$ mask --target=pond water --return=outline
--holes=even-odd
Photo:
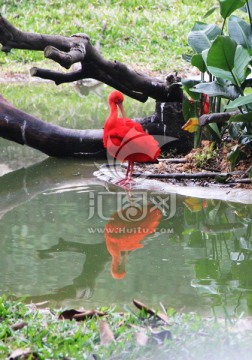
[[[48,158],[37,151],[0,139],[0,294],[7,293],[17,296],[27,296],[28,301],[39,302],[48,299],[53,306],[91,307],[115,304],[121,307],[132,302],[132,297],[159,309],[161,303],[165,306],[208,314],[212,312],[218,315],[232,316],[244,313],[252,316],[252,205],[228,202],[212,199],[200,199],[140,190],[134,190],[131,194],[98,180],[93,174],[102,162]],[[62,100],[68,91],[74,103],[82,102],[82,123],[92,107],[86,97],[83,101],[72,87],[62,89],[47,85],[29,85],[29,92],[34,91],[34,96],[31,101],[31,93],[24,95],[23,108],[32,114],[39,113],[41,118],[49,117],[51,109],[54,113],[51,120],[60,119],[60,124],[82,128],[102,124],[107,110],[106,99],[109,87],[90,95],[98,110],[95,117],[82,124],[75,119],[70,125],[71,112],[68,102],[65,108]],[[20,94],[22,85],[4,85],[1,93],[12,102]],[[56,93],[58,100],[50,110],[47,106],[47,89]],[[145,105],[146,113],[153,107],[152,103]],[[38,93],[45,100],[36,102]],[[140,106],[134,116],[139,115]],[[48,115],[43,115],[43,108]]]

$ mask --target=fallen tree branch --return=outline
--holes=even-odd
[[[208,172],[188,173],[173,173],[155,174],[135,173],[132,175],[135,177],[156,178],[159,179],[170,179],[168,178],[175,179],[193,179],[210,178],[223,177],[223,178],[235,175],[239,175],[243,174],[243,171],[234,171],[232,172],[228,172],[222,173],[216,172]]]
[[[104,158],[106,154],[102,141],[103,130],[75,130],[65,128],[45,122],[16,108],[0,96],[0,136],[6,139],[16,142],[20,144],[29,146],[38,150],[50,156],[59,157],[79,156],[86,157],[91,157]]]
[[[54,81],[57,85],[66,82],[81,80],[87,78],[92,78],[107,84],[108,85],[139,101],[144,102],[150,97],[160,102],[164,102],[175,101],[182,102],[183,95],[180,84],[180,79],[175,75],[172,80],[170,74],[166,81],[137,72],[117,61],[112,61],[104,59],[96,48],[90,42],[89,37],[85,34],[76,34],[70,37],[47,35],[25,32],[17,29],[3,17],[0,14],[0,42],[3,46],[1,50],[7,53],[13,48],[32,50],[39,51],[44,51],[45,56],[57,62],[62,66],[69,69],[71,65],[77,62],[81,62],[81,70],[77,72],[63,73],[35,68],[31,69],[31,75],[40,77]]]
[[[103,129],[91,129],[81,130],[64,128],[41,120],[36,117],[18,109],[0,95],[0,137],[13,141],[19,144],[26,145],[36,149],[50,156],[57,157],[99,158],[106,158],[107,153],[103,146]],[[163,150],[168,150],[175,146],[179,154],[191,149],[191,139],[187,137],[187,134],[180,129],[176,129],[175,123],[179,125],[183,120],[177,114],[177,107],[173,108],[172,103],[167,103],[169,106],[169,116],[167,120],[163,113],[164,124],[160,125],[157,114],[142,120],[142,127],[152,135],[156,136]],[[170,128],[164,127],[165,121],[175,125]],[[141,123],[141,118],[136,120]],[[157,118],[157,122],[152,120]]]
[[[229,185],[241,183],[242,184],[252,184],[252,179],[250,178],[244,178],[240,179],[233,179],[230,183],[229,181]]]
[[[209,125],[207,124],[214,123],[220,123],[227,122],[230,118],[232,116],[240,113],[239,111],[236,111],[232,112],[227,112],[217,113],[205,114],[199,117],[199,125],[202,126]]]

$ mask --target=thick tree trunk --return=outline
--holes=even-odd
[[[103,130],[76,130],[64,128],[43,121],[16,108],[0,96],[0,136],[4,138],[20,144],[29,146],[38,150],[50,156],[59,157],[78,156],[89,157],[105,157],[105,150],[103,147],[101,139],[102,139]]]

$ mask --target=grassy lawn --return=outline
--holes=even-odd
[[[137,69],[153,72],[162,72],[167,73],[175,71],[182,71],[188,65],[181,58],[182,54],[189,51],[187,44],[187,36],[195,21],[204,21],[204,15],[210,7],[216,4],[216,0],[203,1],[149,0],[143,2],[136,0],[117,1],[113,0],[94,1],[78,0],[70,2],[66,0],[57,1],[51,0],[35,0],[31,2],[26,0],[4,1],[0,8],[1,14],[18,28],[24,31],[69,36],[73,34],[83,32],[89,35],[93,44],[100,40],[102,55],[108,59],[121,61]],[[43,59],[43,54],[39,52],[23,51],[14,49],[7,57],[4,53],[0,53],[0,62],[3,71],[12,70],[21,72],[28,69],[33,62],[40,63]],[[205,21],[210,22],[216,20],[217,12]],[[104,32],[101,30],[106,23]]]
[[[226,360],[243,359],[251,359],[251,332],[243,328],[243,336],[241,337],[241,331],[236,331],[235,323],[222,324],[212,319],[204,319],[195,314],[186,314],[176,313],[172,308],[167,311],[169,325],[155,316],[151,317],[142,311],[135,309],[132,305],[125,313],[120,313],[111,307],[102,309],[104,316],[96,316],[80,321],[66,319],[60,321],[59,316],[63,311],[43,308],[31,304],[27,305],[19,301],[12,301],[2,297],[0,301],[0,350],[1,358],[16,359],[101,359],[153,359],[157,360],[216,359]]]
[[[174,359],[178,360],[213,359],[251,359],[251,324],[243,323],[242,329],[237,326],[242,320],[219,321],[203,318],[195,314],[183,314],[172,309],[161,309],[169,319],[169,324],[132,307],[127,307],[123,313],[108,303],[99,311],[106,313],[101,317],[95,315],[84,321],[68,320],[60,320],[59,315],[63,310],[44,308],[46,306],[26,305],[24,301],[12,300],[2,296],[0,300],[0,359],[92,359]],[[83,32],[89,35],[93,44],[100,40],[100,49],[104,57],[111,60],[115,59],[141,71],[166,74],[176,71],[183,73],[189,72],[189,66],[182,58],[182,54],[188,53],[187,36],[196,21],[204,21],[204,14],[218,1],[164,0],[155,1],[151,0],[102,0],[91,1],[45,0],[7,0],[0,3],[0,11],[11,23],[21,30],[29,32],[70,36],[77,33]],[[13,49],[10,54],[0,53],[0,72],[25,72],[34,65],[53,68],[56,64],[44,59],[43,53]],[[68,91],[61,96],[69,101],[79,101]],[[217,12],[205,21],[216,23]],[[29,106],[20,98],[24,110]],[[44,98],[40,101],[44,107]],[[55,118],[59,118],[59,114],[55,114]],[[49,118],[51,114],[43,115]],[[51,102],[55,100],[51,95]],[[100,110],[106,112],[107,108]]]

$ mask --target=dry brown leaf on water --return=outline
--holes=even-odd
[[[28,325],[27,324],[26,322],[19,322],[21,323],[17,323],[11,326],[12,330],[17,331],[15,330],[19,330]]]
[[[37,360],[39,359],[38,355],[30,350],[16,349],[11,353],[7,359],[8,360],[27,360],[25,359],[33,360]]]
[[[152,316],[155,316],[169,325],[169,320],[167,315],[163,313],[159,312],[157,312],[141,302],[135,299],[133,299],[133,302],[136,307],[140,310],[144,311]]]
[[[111,342],[115,340],[114,335],[109,326],[107,322],[103,321],[101,321],[100,324],[100,336],[101,344],[105,345],[110,343]]]

